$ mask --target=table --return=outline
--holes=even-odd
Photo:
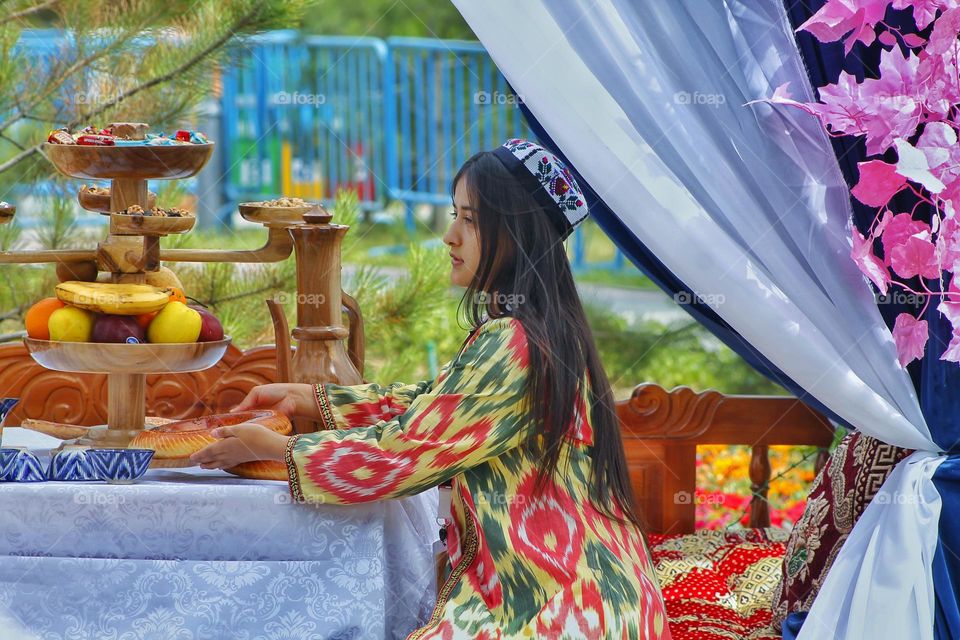
[[[73,482],[0,483],[0,627],[3,640],[17,638],[121,640],[285,640],[402,638],[429,618],[435,598],[434,542],[437,537],[437,490],[409,498],[354,506],[292,504],[285,482],[243,480],[218,471],[196,470],[152,470],[136,485]],[[3,446],[29,446],[43,455],[59,441],[24,429],[6,428]]]

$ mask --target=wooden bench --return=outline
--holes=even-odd
[[[752,493],[749,516],[751,527],[765,527],[771,525],[767,498],[771,469],[768,454],[770,445],[808,445],[820,448],[814,465],[817,472],[826,464],[828,447],[835,436],[833,426],[824,416],[793,397],[727,395],[714,391],[696,392],[686,387],[678,387],[668,391],[656,384],[641,384],[635,388],[630,398],[616,403],[634,494],[650,533],[677,534],[693,533],[695,529],[696,449],[697,445],[750,445],[752,449],[749,473]]]

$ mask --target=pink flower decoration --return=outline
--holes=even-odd
[[[810,32],[822,42],[833,42],[849,34],[845,39],[845,52],[849,53],[853,45],[858,41],[868,45],[874,41],[874,25],[882,20],[889,0],[828,0],[825,5],[798,29]]]
[[[882,294],[886,295],[888,284],[890,280],[889,275],[883,263],[873,252],[872,243],[865,240],[858,230],[854,228],[852,236],[853,246],[851,253],[851,257],[864,275],[865,275],[875,284]]]
[[[892,334],[896,345],[899,362],[904,367],[912,361],[923,357],[925,346],[928,339],[928,329],[927,322],[919,320],[907,313],[902,313],[897,316]]]
[[[893,0],[892,5],[894,9],[905,9],[912,6],[914,19],[919,29],[925,29],[933,20],[938,9],[947,9],[958,6],[958,0]]]
[[[864,204],[875,207],[881,207],[887,204],[892,197],[906,185],[906,178],[897,173],[894,166],[879,160],[870,160],[872,161],[858,163],[860,171],[859,183],[850,191],[854,196]]]
[[[850,255],[861,271],[885,294],[891,283],[910,289],[902,280],[917,277],[949,280],[950,285],[937,307],[953,328],[950,344],[939,358],[960,363],[960,141],[960,0],[826,0],[820,9],[798,29],[810,32],[822,42],[843,41],[847,55],[858,41],[868,45],[879,39],[880,59],[878,76],[860,81],[854,76],[842,71],[835,82],[817,89],[817,102],[801,103],[790,97],[788,84],[780,85],[765,102],[798,108],[816,117],[829,134],[863,137],[868,158],[859,165],[860,177],[850,193],[864,205],[878,209],[878,217],[866,239],[854,228]],[[903,313],[895,321],[894,336],[902,366],[923,356],[928,337],[927,323]],[[933,212],[928,221],[913,220],[914,211],[895,214],[888,207],[891,199],[908,188],[925,204],[920,213]],[[915,25],[889,25],[883,21],[888,8],[911,11]],[[873,247],[877,237],[883,242],[883,260],[874,253]],[[936,293],[917,292],[921,303],[929,303]],[[897,153],[894,165],[890,155],[891,148]]]
[[[955,330],[952,334],[951,341],[946,349],[940,357],[941,360],[955,362],[960,362],[960,332]]]
[[[944,270],[953,273],[960,272],[960,225],[956,217],[946,219],[942,222],[940,231],[937,238],[937,251],[939,256]],[[951,281],[951,290],[954,290],[955,283],[957,279],[955,276]],[[957,301],[960,302],[960,296]],[[960,294],[960,290],[956,293]]]
[[[905,242],[895,245],[890,252],[890,263],[895,273],[904,278],[909,278],[919,275],[925,278],[938,278],[940,274],[940,267],[937,261],[934,243],[915,235],[907,238]]]
[[[944,12],[936,22],[925,50],[929,55],[938,55],[950,52],[956,44],[957,32],[960,31],[960,9],[956,9],[957,3],[951,1],[952,8]]]
[[[925,234],[929,238],[930,228],[925,222],[913,220],[909,213],[901,213],[891,217],[884,225],[881,239],[887,264],[890,264],[890,258],[893,248],[906,242],[907,238],[919,234]]]

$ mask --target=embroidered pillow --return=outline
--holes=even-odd
[[[782,578],[773,600],[772,627],[779,632],[783,621],[790,613],[809,610],[843,543],[854,525],[898,462],[912,452],[884,443],[855,431],[843,439],[813,482],[804,513],[791,532],[783,560]]]
[[[649,546],[664,598],[673,640],[779,640],[781,635],[770,631],[771,599],[778,584],[787,533],[778,529],[753,529],[737,532],[702,530],[690,535],[649,535]]]

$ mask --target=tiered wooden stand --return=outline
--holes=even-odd
[[[298,348],[292,349],[282,308],[274,301],[268,301],[280,348],[270,351],[273,380],[359,384],[363,365],[362,315],[354,300],[340,290],[340,243],[348,227],[331,224],[331,216],[316,204],[305,207],[266,207],[256,202],[241,206],[241,216],[263,225],[268,231],[267,243],[255,250],[160,249],[160,237],[191,231],[195,221],[193,216],[169,217],[122,213],[135,204],[148,211],[157,198],[147,190],[147,180],[188,178],[201,170],[212,155],[213,143],[164,146],[89,146],[46,144],[44,152],[61,173],[74,178],[111,181],[109,197],[81,191],[77,198],[83,208],[110,216],[109,234],[95,249],[0,252],[0,263],[60,263],[74,271],[109,273],[113,282],[142,282],[165,261],[258,263],[283,261],[296,249],[297,271],[297,326],[293,333]],[[143,428],[152,392],[187,380],[183,374],[216,368],[231,348],[229,337],[215,342],[180,344],[127,344],[71,343],[24,339],[25,353],[0,346],[6,360],[0,374],[0,392],[25,399],[10,418],[43,420],[90,426],[79,442],[99,446],[123,447]],[[166,410],[150,410],[164,417],[180,417],[226,410],[255,384],[270,381],[259,371],[263,357],[257,356],[257,375],[244,378],[239,386],[229,386],[230,404],[204,400],[199,387],[186,396],[190,406],[185,410],[171,399]],[[106,424],[91,423],[102,415],[90,411],[88,399],[69,392],[87,386],[80,380],[100,374],[106,376]],[[56,394],[56,387],[48,387],[42,404],[29,401],[31,384],[41,377],[61,384],[67,395]],[[27,355],[54,375],[11,379],[15,371],[24,376],[30,368],[16,361]],[[0,225],[11,220],[15,210],[0,210]],[[350,330],[339,321],[343,309],[349,314]],[[66,399],[83,408],[78,415],[64,404]],[[298,432],[314,430],[315,424],[297,424]],[[348,350],[341,342],[349,338]]]

